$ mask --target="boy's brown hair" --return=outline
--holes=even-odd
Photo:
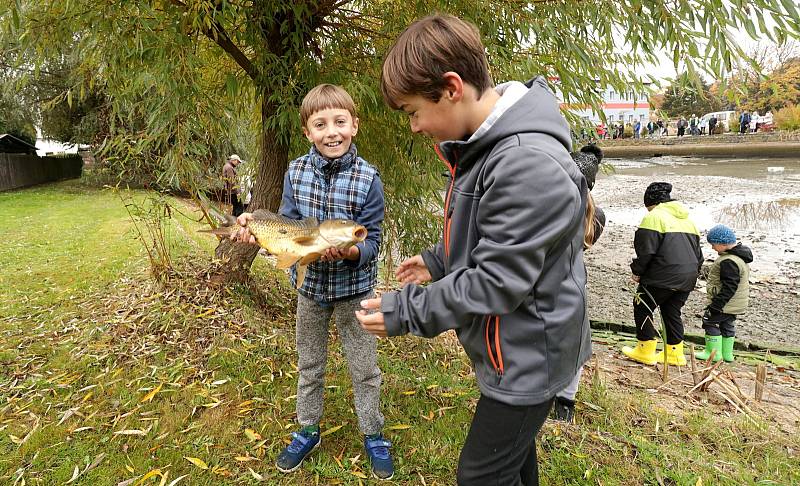
[[[344,88],[331,84],[319,84],[308,92],[301,103],[300,114],[302,126],[305,127],[308,120],[314,113],[327,109],[343,109],[349,111],[352,117],[356,119],[356,110],[354,101]]]
[[[451,71],[457,73],[463,81],[475,87],[480,95],[493,86],[484,47],[477,26],[450,15],[433,15],[415,21],[400,35],[384,59],[381,78],[381,90],[386,103],[394,109],[399,109],[396,100],[401,96],[418,95],[433,102],[438,102],[445,88],[443,74]]]

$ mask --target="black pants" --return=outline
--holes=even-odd
[[[244,204],[242,204],[239,200],[238,196],[234,195],[232,199],[232,215],[236,217],[237,217],[243,213],[245,208]]]
[[[552,399],[542,403],[530,406],[511,406],[481,395],[477,405],[466,441],[460,455],[457,474],[457,485],[462,486],[538,486],[538,472],[535,439],[547,416],[551,407]]]
[[[735,337],[735,323],[736,315],[721,313],[707,317],[709,318],[704,317],[702,327],[707,335],[712,336]]]
[[[634,318],[636,326],[637,339],[641,341],[648,341],[656,338],[658,332],[655,326],[661,327],[654,322],[653,312],[658,306],[666,328],[666,341],[670,346],[683,341],[684,333],[684,328],[681,316],[681,310],[688,298],[690,291],[672,290],[648,286],[644,286],[640,284],[637,289],[638,298],[634,296]]]

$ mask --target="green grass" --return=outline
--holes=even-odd
[[[282,475],[271,464],[293,430],[296,379],[293,324],[293,293],[282,276],[259,258],[251,284],[212,290],[203,284],[201,271],[213,254],[215,239],[195,232],[201,226],[179,214],[169,226],[177,275],[164,286],[151,282],[145,252],[133,236],[128,215],[118,195],[74,182],[67,182],[0,194],[0,230],[6,237],[0,252],[0,484],[63,484],[71,479],[77,466],[80,475],[70,485],[113,485],[159,471],[142,484],[165,484],[186,474],[178,484],[207,485],[258,483],[299,485],[372,484],[362,452],[346,364],[338,342],[330,347],[323,432],[328,431],[319,450],[294,474]],[[800,484],[799,442],[776,431],[770,423],[748,423],[743,417],[721,418],[709,409],[678,416],[663,409],[652,395],[616,391],[586,378],[580,393],[577,426],[546,425],[538,443],[542,484],[746,484]],[[478,395],[466,356],[450,336],[433,340],[406,338],[379,341],[380,365],[384,373],[383,402],[387,437],[393,442],[398,474],[389,484],[453,485],[460,448]],[[201,459],[207,468],[192,464],[186,457]],[[136,201],[144,200],[146,193],[129,193]]]

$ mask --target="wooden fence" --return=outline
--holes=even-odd
[[[0,153],[0,191],[4,191],[48,182],[81,177],[83,162],[81,156],[75,155],[52,157],[39,157],[35,155]]]

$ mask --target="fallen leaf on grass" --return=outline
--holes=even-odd
[[[128,430],[124,430],[118,431],[113,433],[113,435],[125,435],[144,436],[148,433],[144,431],[137,429],[126,429]]]
[[[249,468],[248,469],[249,471],[254,478],[259,481],[263,481],[264,479],[264,477],[258,473],[256,473],[253,469]]]
[[[158,392],[162,389],[163,384],[164,383],[160,384],[155,388],[146,394],[140,401],[140,403],[143,403],[151,401]]]
[[[252,441],[261,440],[262,436],[254,431],[253,429],[245,429],[245,434],[248,439],[252,442]]]
[[[183,479],[189,475],[182,475],[169,483],[167,486],[173,486]]]
[[[340,429],[345,425],[343,424],[331,428],[326,430],[320,434],[320,437],[324,437],[328,435],[332,434]]]
[[[77,479],[80,474],[80,470],[78,466],[76,465],[75,465],[73,473],[71,479],[69,480],[64,484],[68,484],[71,483],[76,479]]]
[[[163,477],[163,475],[160,469],[153,469],[140,478],[138,482],[137,481],[137,486],[140,485],[144,484],[144,482],[155,476]]]
[[[398,425],[393,425],[388,427],[387,429],[390,430],[403,430],[412,428],[412,426],[411,425],[403,424],[396,424]]]
[[[201,459],[198,458],[185,456],[184,458],[196,466],[202,469],[207,470],[209,467],[206,462]]]

